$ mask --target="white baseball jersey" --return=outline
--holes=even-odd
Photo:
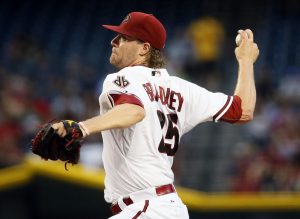
[[[174,177],[172,170],[173,158],[178,148],[181,136],[201,122],[217,120],[226,112],[231,104],[233,97],[220,93],[213,93],[197,85],[174,76],[170,76],[166,69],[153,69],[142,66],[135,66],[133,67],[127,67],[114,74],[109,74],[104,81],[103,91],[99,98],[100,108],[100,113],[103,114],[110,110],[115,105],[125,103],[131,103],[143,106],[146,114],[144,119],[131,127],[124,129],[113,129],[102,132],[104,146],[103,151],[103,162],[106,173],[105,182],[105,201],[112,202],[122,196],[126,196],[130,193],[147,188],[173,183]]]

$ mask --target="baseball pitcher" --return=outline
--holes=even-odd
[[[106,174],[105,179],[105,200],[111,204],[112,215],[111,219],[145,218],[150,219],[189,219],[187,208],[178,196],[174,184],[174,175],[171,169],[174,157],[178,149],[181,136],[200,123],[207,121],[222,121],[232,123],[244,123],[252,120],[256,99],[253,65],[257,58],[259,53],[258,47],[254,42],[252,30],[239,30],[241,41],[234,51],[239,65],[237,84],[233,95],[211,92],[197,85],[177,77],[170,76],[165,67],[162,51],[165,45],[167,36],[164,26],[154,15],[140,12],[132,12],[118,25],[103,25],[103,27],[116,33],[116,37],[111,42],[112,51],[109,62],[120,71],[107,75],[103,85],[103,91],[99,98],[100,110],[100,115],[80,122],[65,120],[52,124],[45,132],[39,134],[42,136],[50,130],[61,138],[66,139],[64,143],[59,143],[57,148],[67,146],[67,151],[75,150],[78,154],[78,142],[90,135],[101,132],[104,144],[103,153],[103,162]],[[35,148],[35,153],[40,154],[40,137],[34,142]],[[66,162],[74,163],[74,159],[63,157]],[[60,152],[54,152],[58,155],[53,157],[59,159]],[[47,159],[48,154],[53,152],[48,152],[42,156]]]

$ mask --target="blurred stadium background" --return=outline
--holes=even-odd
[[[180,194],[189,207],[192,218],[300,218],[300,52],[300,2],[296,0],[275,0],[229,1],[213,0],[159,0],[129,1],[112,0],[108,1],[86,0],[25,0],[0,0],[0,177],[0,219],[55,218],[108,218],[110,209],[103,201],[103,175],[101,159],[101,136],[95,136],[88,139],[82,149],[81,164],[65,173],[63,164],[58,162],[45,162],[30,154],[29,143],[39,125],[54,118],[81,120],[98,114],[98,97],[104,77],[109,73],[116,71],[108,62],[112,33],[101,28],[101,24],[111,23],[119,24],[130,11],[142,11],[155,14],[167,27],[168,39],[165,51],[170,73],[190,80],[211,90],[232,94],[236,80],[237,65],[234,54],[236,31],[241,28],[250,28],[254,31],[255,39],[260,49],[260,56],[255,66],[255,74],[258,98],[254,121],[248,125],[202,124],[182,138],[180,148],[175,160],[174,170]]]

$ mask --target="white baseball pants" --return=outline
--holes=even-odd
[[[110,219],[189,219],[188,211],[186,206],[182,202],[180,198],[178,197],[177,193],[171,193],[164,195],[155,197],[148,200],[144,200],[136,202],[130,205],[125,207],[120,213],[109,218]]]

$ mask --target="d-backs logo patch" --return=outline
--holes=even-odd
[[[129,85],[130,84],[128,80],[125,79],[125,76],[117,76],[117,79],[114,80],[113,83],[122,88],[123,88]]]
[[[123,20],[122,23],[127,23],[130,19],[131,17],[129,13]]]

